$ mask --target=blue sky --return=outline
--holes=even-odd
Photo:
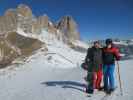
[[[17,7],[17,5],[22,3],[27,5],[32,8],[34,14],[38,16],[43,14],[47,14],[53,21],[58,21],[60,18],[61,17],[65,15],[71,15],[77,21],[80,33],[81,33],[81,37],[83,40],[96,39],[103,39],[111,37],[112,38],[121,38],[125,39],[129,38],[133,38],[133,0],[0,0],[0,15],[3,15],[4,11],[9,8],[13,8]]]

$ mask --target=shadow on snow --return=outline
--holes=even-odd
[[[73,81],[49,81],[47,82],[42,82],[41,84],[48,86],[61,86],[63,88],[68,88],[78,90],[84,92],[84,88],[87,86],[85,84]]]

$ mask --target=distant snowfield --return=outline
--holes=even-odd
[[[47,44],[48,52],[44,52],[42,47],[40,50],[39,50],[33,55],[26,60],[28,61],[24,63],[20,60],[18,59],[14,62],[23,63],[21,64],[12,65],[4,69],[0,69],[0,100],[104,100],[105,93],[96,91],[95,94],[90,97],[87,97],[87,94],[84,93],[85,87],[86,82],[84,81],[83,77],[86,76],[86,72],[82,69],[81,70],[80,65],[84,59],[86,55],[86,54],[75,51],[64,44],[55,40],[50,39],[52,40],[47,41],[42,36],[42,41],[46,41]],[[132,64],[133,66],[133,60],[129,60],[127,61],[121,61],[120,63],[120,67],[122,83],[124,94],[123,96],[120,96],[120,92],[119,87],[117,89],[115,93],[112,97],[106,98],[106,100],[132,100],[133,96],[133,69]],[[119,86],[118,82],[117,81],[117,86]],[[45,32],[44,35],[46,35]]]

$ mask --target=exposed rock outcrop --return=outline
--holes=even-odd
[[[78,31],[76,22],[74,20],[71,16],[64,16],[64,18],[63,16],[59,22],[58,21],[57,27],[60,31],[61,29],[62,34],[63,33],[65,41],[69,41],[78,40],[80,39],[80,36]]]
[[[46,45],[40,41],[39,40],[27,37],[25,37],[15,32],[10,32],[5,35],[1,35],[0,38],[0,65],[3,67],[11,63],[15,58],[23,56],[23,57],[27,57],[31,55],[33,52],[42,47],[42,45]]]

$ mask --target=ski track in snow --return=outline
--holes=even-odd
[[[13,65],[4,69],[0,69],[0,100],[132,100],[133,96],[133,77],[132,79],[133,71],[133,60],[123,61],[120,62],[120,67],[122,83],[124,94],[123,96],[120,96],[120,91],[119,86],[112,96],[104,98],[105,94],[106,93],[96,91],[93,95],[89,95],[92,97],[86,97],[88,96],[85,92],[84,94],[85,86],[86,82],[84,81],[83,77],[86,76],[86,72],[82,69],[81,70],[80,65],[85,56],[85,54],[77,52],[71,49],[66,46],[61,47],[57,45],[55,47],[51,45],[48,46],[49,52],[48,50],[47,54],[41,51],[32,56],[28,59],[26,60],[29,62],[22,64],[24,65]],[[118,81],[116,81],[118,87]],[[70,61],[66,60],[69,59]],[[49,54],[52,53],[54,54]],[[73,63],[70,62],[72,61]],[[117,74],[116,77],[117,79]]]

